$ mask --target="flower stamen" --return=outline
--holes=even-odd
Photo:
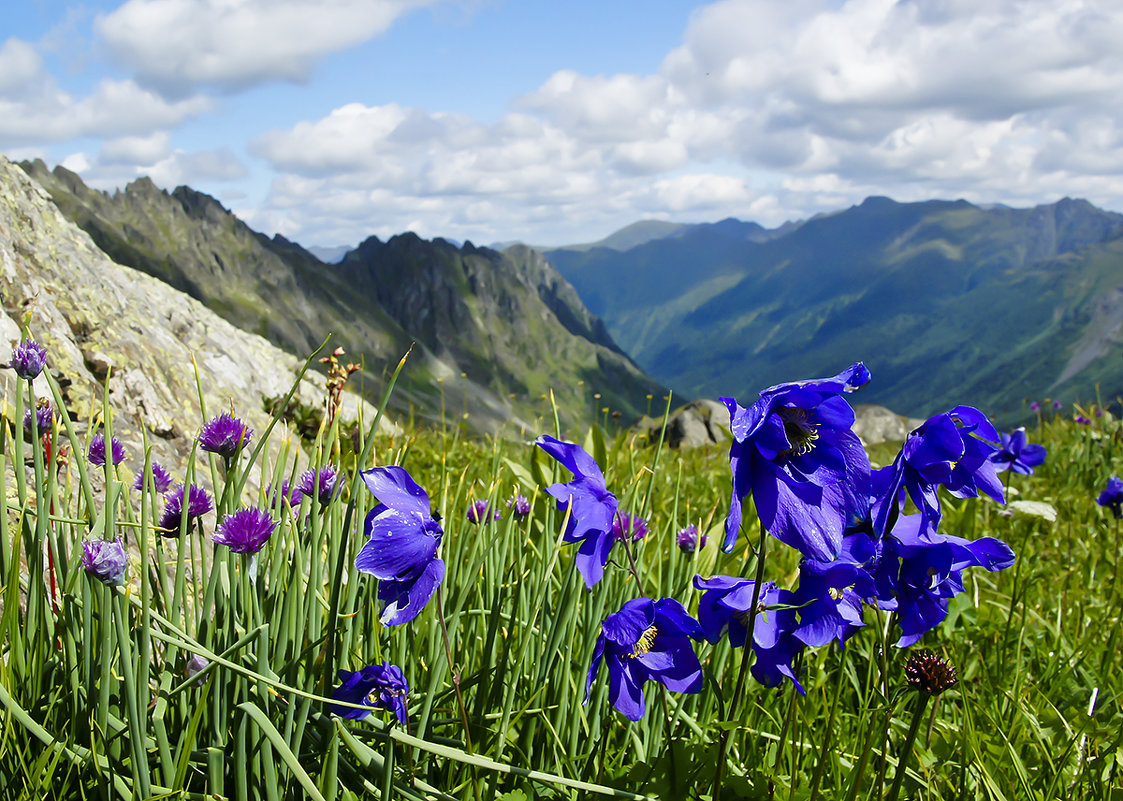
[[[809,421],[809,414],[807,410],[793,407],[783,407],[777,411],[783,424],[785,434],[791,446],[786,455],[802,456],[811,452],[820,435],[815,424]]]
[[[641,634],[632,651],[628,656],[634,658],[645,655],[650,651],[654,644],[658,631],[656,625],[651,625]]]

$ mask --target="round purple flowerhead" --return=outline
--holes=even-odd
[[[54,421],[54,412],[50,402],[42,398],[36,405],[35,409],[24,410],[23,427],[25,432],[28,436],[35,437],[50,432]]]
[[[153,480],[153,486],[156,492],[161,495],[165,494],[172,486],[172,477],[164,467],[157,462],[152,461],[150,470]],[[143,490],[146,478],[143,468],[136,473],[133,488],[137,490]]]
[[[1097,499],[1098,504],[1109,508],[1116,519],[1123,518],[1123,480],[1116,476],[1109,477],[1109,479],[1105,488],[1100,494]]]
[[[397,466],[372,468],[361,473],[364,483],[380,503],[368,513],[364,527],[367,541],[355,559],[355,568],[379,578],[378,597],[384,604],[380,619],[384,626],[408,623],[417,616],[432,597],[445,574],[445,563],[436,555],[443,536],[443,529],[431,513],[429,497],[404,468]]]
[[[106,462],[106,446],[104,434],[100,432],[92,437],[88,451],[88,458],[91,464],[102,467]],[[125,459],[125,452],[121,442],[114,436],[111,440],[110,450],[113,466],[117,465]]]
[[[1029,407],[1032,411],[1036,412],[1040,412],[1041,407],[1040,402],[1034,401],[1030,403]]]
[[[167,537],[178,536],[184,508],[185,485],[181,484],[165,495],[165,506],[158,526],[163,530],[162,535]],[[201,487],[192,483],[187,491],[187,506],[186,511],[187,521],[187,528],[190,528],[194,520],[213,509],[213,504],[209,494]]]
[[[191,657],[186,663],[185,668],[185,674],[187,679],[192,679],[200,673],[210,665],[210,661],[203,657],[196,654]],[[196,685],[201,685],[205,683],[206,677],[202,677],[196,680]]]
[[[121,586],[124,582],[124,576],[128,560],[127,553],[122,540],[119,538],[113,541],[99,540],[87,540],[82,543],[83,550],[80,558],[84,569],[90,574],[105,584],[112,586]]]
[[[250,441],[253,431],[246,423],[230,414],[224,413],[205,423],[198,438],[199,444],[202,449],[220,456],[225,460],[229,460],[236,456]]]
[[[733,550],[742,522],[742,500],[752,493],[761,523],[768,533],[809,557],[828,560],[838,556],[845,526],[868,513],[869,463],[864,448],[852,428],[855,416],[843,394],[855,391],[871,380],[869,371],[859,361],[834,377],[782,384],[765,389],[751,407],[744,408],[731,398],[722,398],[730,410],[733,439],[730,451],[733,491],[722,550]]]
[[[321,508],[326,507],[342,488],[336,469],[331,465],[327,465],[318,470],[312,469],[304,471],[299,477],[292,495],[293,506],[299,504],[301,495],[311,498],[316,497]]]
[[[643,518],[625,513],[619,513],[614,517],[612,533],[615,541],[621,541],[628,535],[631,542],[637,542],[645,538],[649,532],[648,524]]]
[[[410,689],[400,668],[387,662],[366,667],[356,672],[340,670],[338,674],[341,685],[334,690],[332,699],[357,704],[367,703],[365,708],[331,705],[331,711],[342,718],[362,719],[368,716],[372,710],[382,708],[393,712],[399,723],[405,725],[407,718],[406,698]]]
[[[1085,425],[1091,425],[1091,419],[1081,414],[1079,414],[1074,417],[1074,421],[1078,424]]]
[[[252,554],[258,553],[275,531],[276,524],[269,512],[254,508],[241,508],[226,516],[218,526],[212,539],[215,543],[229,547],[233,553]]]
[[[702,534],[700,540],[697,525],[692,524],[676,533],[676,542],[681,551],[685,553],[692,553],[696,550],[706,546],[708,538],[706,534]]]
[[[466,518],[468,522],[478,525],[492,520],[496,521],[500,520],[502,516],[501,512],[497,510],[493,513],[489,512],[489,502],[485,499],[479,499],[472,503],[466,514]]]
[[[911,653],[904,668],[908,685],[930,696],[936,696],[949,689],[957,683],[956,669],[951,664],[939,657],[929,649],[921,649]]]
[[[605,618],[595,648],[586,683],[586,703],[589,696],[589,691],[603,660],[609,674],[609,698],[614,707],[630,720],[639,721],[646,712],[642,686],[649,680],[657,681],[673,692],[698,693],[703,683],[701,667],[690,641],[702,639],[702,631],[698,622],[687,613],[682,604],[673,599],[654,600],[642,596],[624,604],[620,611]]]
[[[31,380],[37,377],[42,371],[45,364],[46,348],[32,340],[26,340],[17,345],[13,350],[9,365],[17,374],[21,378]]]
[[[1063,403],[1059,400],[1053,400],[1052,405],[1055,410],[1059,410],[1063,408]]]
[[[507,501],[507,506],[511,509],[513,514],[516,519],[521,520],[529,516],[531,509],[530,503],[526,497],[520,494],[518,494]]]
[[[1046,457],[1046,448],[1039,444],[1028,444],[1025,428],[1017,428],[1012,434],[1000,433],[1001,443],[999,449],[990,455],[990,461],[994,463],[996,470],[1000,472],[1010,469],[1015,473],[1026,475],[1032,475],[1035,467],[1041,465]]]

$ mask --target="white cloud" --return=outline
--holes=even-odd
[[[81,151],[70,154],[62,160],[61,165],[80,175],[86,183],[94,188],[108,190],[121,187],[138,178],[147,176],[157,185],[168,190],[180,185],[198,186],[202,183],[234,181],[247,175],[247,169],[228,148],[187,152],[181,149],[170,149],[167,134],[157,134],[150,137],[127,137],[106,142],[95,157]]]
[[[434,0],[129,0],[112,12],[98,17],[95,28],[112,55],[135,72],[141,82],[173,95],[188,93],[193,87],[206,86],[234,89],[275,80],[304,81],[318,60],[328,54],[345,50],[385,31],[403,13]]]

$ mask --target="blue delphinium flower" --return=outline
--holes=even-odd
[[[88,450],[88,459],[91,464],[102,467],[106,462],[106,446],[104,434],[99,432],[91,438]],[[115,436],[111,440],[110,450],[113,466],[118,465],[123,461],[126,455],[122,444]]]
[[[24,411],[23,425],[24,431],[28,436],[35,437],[50,432],[54,421],[54,411],[49,401],[43,399],[37,403],[34,409],[28,409]]]
[[[986,415],[971,406],[958,406],[948,412],[934,416],[908,435],[902,449],[891,466],[878,471],[872,482],[878,489],[881,502],[873,519],[874,529],[879,536],[891,529],[907,494],[924,516],[924,527],[933,531],[938,529],[942,513],[936,487],[942,483],[952,495],[961,498],[975,497],[981,491],[1003,504],[1003,488],[990,455],[997,450],[998,434]]]
[[[507,507],[511,509],[514,516],[517,520],[522,520],[529,516],[531,509],[530,503],[526,497],[520,494],[516,494],[515,496],[507,501]]]
[[[806,646],[819,647],[834,641],[841,646],[864,626],[862,611],[864,599],[876,597],[875,581],[869,570],[876,562],[879,551],[876,542],[864,533],[846,534],[839,558],[830,562],[805,559],[800,563],[798,588],[794,591],[794,605],[798,607],[799,623],[791,633]]]
[[[14,347],[9,365],[21,379],[33,380],[41,373],[45,365],[46,348],[33,340],[25,340]]]
[[[753,650],[756,658],[751,669],[754,678],[764,686],[775,688],[786,676],[801,694],[805,694],[791,664],[804,646],[794,635],[798,623],[794,606],[796,598],[792,592],[781,589],[773,582],[764,582],[760,587],[753,626]],[[715,644],[727,633],[731,647],[744,647],[748,634],[748,623],[751,613],[755,582],[747,579],[717,575],[709,578],[695,576],[694,587],[704,591],[699,603],[699,622],[705,638]]]
[[[379,578],[378,597],[385,605],[379,618],[384,625],[406,624],[419,614],[435,592],[445,573],[445,563],[436,555],[443,536],[443,529],[431,513],[429,497],[401,466],[375,467],[361,473],[364,483],[380,503],[370,511],[365,521],[364,530],[368,540],[355,559],[356,569]]]
[[[994,464],[997,472],[1001,472],[1009,469],[1016,473],[1024,475],[1032,475],[1035,467],[1041,465],[1046,457],[1046,448],[1039,444],[1028,444],[1026,431],[1024,427],[1020,427],[1011,434],[1000,433],[1001,442],[998,450],[991,454],[990,459]]]
[[[228,413],[223,413],[204,424],[198,437],[199,445],[203,450],[214,453],[228,461],[237,455],[243,448],[249,444],[254,430],[240,419]]]
[[[466,520],[471,523],[478,525],[487,522],[501,520],[502,514],[500,510],[495,510],[493,513],[489,511],[489,502],[485,499],[479,499],[471,504],[466,514]]]
[[[372,710],[380,708],[392,711],[399,723],[404,725],[407,720],[406,699],[409,689],[403,673],[399,667],[388,662],[368,666],[357,671],[339,670],[338,677],[342,684],[333,691],[332,699],[357,704],[367,703],[365,708],[334,705],[330,707],[332,712],[341,717],[359,720],[367,717]]]
[[[703,533],[700,538],[698,530],[696,525],[691,524],[676,533],[676,542],[681,551],[685,553],[692,553],[696,550],[706,546],[709,537]]]
[[[1123,518],[1123,480],[1116,476],[1110,476],[1105,489],[1099,494],[1096,503],[1109,508],[1113,514],[1114,518],[1118,519]]]
[[[742,522],[742,500],[752,492],[760,520],[767,532],[807,556],[828,561],[838,556],[844,529],[852,519],[865,517],[868,501],[869,462],[861,442],[853,432],[854,412],[842,395],[857,390],[870,380],[870,374],[862,363],[856,363],[832,378],[787,383],[765,389],[752,407],[744,408],[731,398],[722,398],[730,410],[733,439],[730,451],[733,491],[723,550],[732,551]]]
[[[276,523],[268,511],[252,508],[241,508],[230,514],[225,515],[223,520],[217,527],[212,539],[216,544],[225,545],[234,553],[253,554],[259,552],[275,531]]]
[[[701,640],[702,632],[698,622],[674,599],[653,600],[642,596],[626,603],[619,611],[605,618],[595,646],[586,684],[586,703],[593,682],[598,674],[601,662],[605,662],[609,677],[609,698],[614,707],[633,722],[641,719],[646,711],[642,686],[649,680],[659,682],[673,692],[698,693],[702,685],[702,675],[700,663],[691,645],[691,639]]]
[[[565,542],[581,542],[575,559],[576,566],[590,589],[601,580],[614,541],[613,524],[618,508],[618,498],[607,490],[604,475],[594,459],[580,446],[543,435],[538,438],[535,444],[559,462],[575,476],[571,482],[551,485],[546,491],[556,500],[558,510],[562,512],[570,511],[568,524],[563,536]]]
[[[83,548],[81,556],[82,565],[87,572],[105,584],[112,586],[119,586],[124,584],[124,576],[128,561],[127,552],[121,538],[114,540],[87,540],[82,543]]]
[[[178,536],[183,509],[185,490],[185,485],[181,484],[165,495],[165,505],[158,527],[163,530],[161,534],[168,537]],[[195,520],[213,509],[213,503],[209,494],[200,486],[193,484],[186,490],[187,498],[187,529],[190,529]]]
[[[157,494],[163,495],[170,489],[172,484],[172,477],[165,468],[156,461],[152,461],[150,470],[153,480],[153,486]],[[137,490],[143,490],[146,477],[143,468],[137,472],[134,481],[133,488]]]
[[[316,497],[321,508],[326,507],[339,492],[342,488],[336,468],[330,464],[318,470],[310,469],[302,472],[297,481],[296,486],[292,493],[292,506],[299,505],[301,495],[311,498]]]
[[[645,538],[649,532],[648,522],[638,515],[634,516],[627,513],[618,513],[614,519],[612,532],[615,541],[622,541],[628,534],[630,542],[637,542]]]

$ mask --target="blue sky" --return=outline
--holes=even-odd
[[[1029,206],[1075,195],[1112,209],[1123,209],[1123,8],[1113,0],[725,0],[717,2],[504,2],[497,0],[145,0],[84,2],[27,0],[8,12],[0,44],[0,153],[68,166],[97,188],[114,189],[144,174],[169,190],[182,182],[212,194],[255,228],[310,244],[348,244],[405,230],[481,243],[516,239],[546,245],[595,240],[636,219],[717,220],[731,215],[772,225],[847,206],[875,193],[910,201],[938,197]]]

